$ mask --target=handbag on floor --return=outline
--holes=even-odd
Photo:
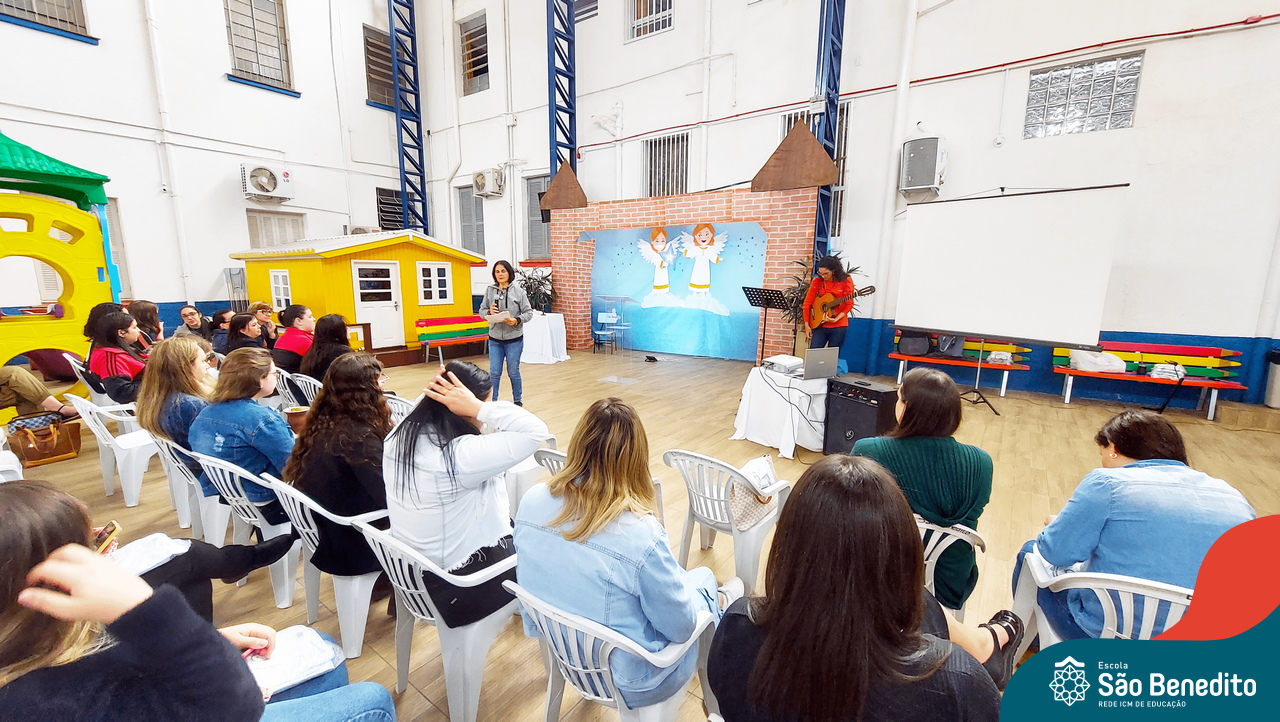
[[[80,423],[68,423],[59,421],[42,427],[32,428],[19,427],[9,433],[8,440],[12,452],[18,457],[24,469],[77,457],[81,447]]]
[[[18,416],[8,423],[7,430],[9,434],[13,434],[19,429],[35,429],[42,428],[62,422],[66,418],[57,412],[42,411]]]
[[[771,456],[766,455],[752,460],[739,469],[752,482],[756,488],[739,482],[732,483],[729,490],[730,511],[734,525],[740,531],[745,531],[755,526],[777,507],[777,500],[774,496],[762,497],[756,492],[757,488],[766,488],[778,481]]]

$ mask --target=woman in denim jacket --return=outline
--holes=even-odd
[[[190,428],[188,436],[193,451],[234,463],[255,476],[266,471],[279,478],[293,449],[294,434],[279,412],[260,405],[256,400],[273,394],[277,383],[277,372],[269,350],[258,348],[241,348],[230,353],[223,362],[217,384],[207,407],[202,409]],[[264,486],[245,480],[244,487],[248,499],[259,505],[268,523],[279,524],[289,520],[274,493]],[[205,496],[215,496],[218,489],[202,475],[200,481]]]
[[[673,557],[665,530],[656,517],[655,490],[650,476],[647,437],[635,409],[615,397],[596,401],[581,419],[575,431],[564,470],[548,483],[535,486],[523,498],[515,521],[518,582],[533,595],[565,611],[591,619],[621,633],[652,652],[672,642],[685,642],[693,633],[698,613],[705,610],[719,616],[714,575],[707,567],[684,571]],[[696,644],[679,663],[663,670],[621,650],[612,657],[613,675],[624,700],[630,709],[659,703],[682,691],[694,674],[698,652]],[[536,628],[525,618],[526,635],[537,636]]]
[[[188,434],[190,426],[207,405],[212,383],[205,352],[200,347],[194,335],[182,335],[160,341],[153,347],[149,363],[149,371],[143,378],[137,402],[137,414],[139,425],[157,437],[172,441],[187,451],[191,449]],[[198,476],[202,468],[194,459],[184,456],[183,461]]]

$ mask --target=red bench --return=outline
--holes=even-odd
[[[1099,343],[1104,351],[1117,355],[1126,362],[1127,369],[1123,373],[1083,371],[1069,368],[1069,349],[1054,348],[1054,372],[1065,375],[1063,394],[1065,403],[1070,403],[1074,379],[1078,376],[1169,385],[1179,385],[1178,381],[1137,373],[1141,364],[1152,365],[1159,363],[1180,364],[1185,368],[1187,374],[1180,385],[1202,389],[1197,408],[1203,408],[1208,395],[1207,420],[1214,420],[1219,389],[1244,390],[1248,387],[1232,379],[1238,373],[1231,368],[1241,365],[1228,357],[1241,355],[1238,351],[1212,347],[1116,342],[1104,341]]]

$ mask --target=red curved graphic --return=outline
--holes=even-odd
[[[1229,530],[1212,545],[1200,567],[1191,604],[1182,620],[1155,639],[1161,640],[1219,640],[1238,635],[1256,626],[1280,605],[1280,544],[1280,515],[1270,515],[1241,524]]]

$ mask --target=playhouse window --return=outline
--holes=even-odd
[[[440,305],[449,304],[454,302],[451,280],[451,267],[449,263],[417,262],[419,293],[419,305]]]
[[[0,13],[36,23],[80,34],[87,34],[87,29],[81,0],[0,0]]]
[[[290,275],[288,270],[278,269],[274,269],[269,271],[272,300],[273,307],[281,310],[292,304],[291,293]]]
[[[283,0],[225,0],[229,43],[233,61],[233,75],[272,86],[291,89],[292,85]]]

